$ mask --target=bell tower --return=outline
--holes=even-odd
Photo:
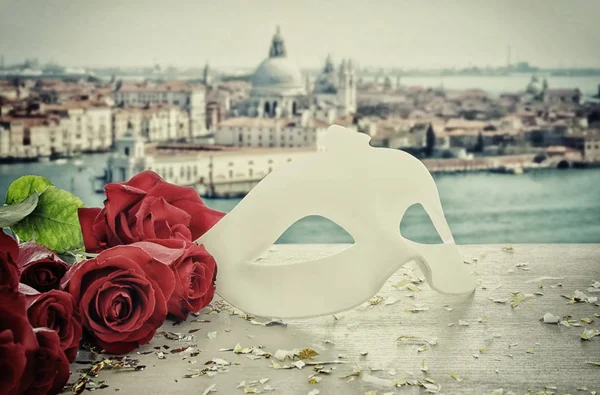
[[[145,142],[141,137],[136,135],[129,128],[122,138],[118,139],[115,143],[116,152],[108,159],[108,177],[107,182],[125,182],[139,172],[145,169],[149,165],[150,159],[145,156]]]

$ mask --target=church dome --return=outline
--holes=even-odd
[[[269,53],[269,57],[260,64],[251,78],[252,86],[251,94],[254,96],[277,95],[298,95],[305,94],[305,88],[302,75],[297,67],[287,57],[285,46],[278,27],[278,30],[273,39]]]
[[[325,66],[323,70],[316,79],[315,84],[313,91],[314,94],[336,94],[338,89],[337,88],[337,74],[330,56],[328,55]]]

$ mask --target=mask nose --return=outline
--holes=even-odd
[[[417,262],[431,288],[441,293],[452,294],[467,294],[475,291],[475,281],[466,268],[455,244],[448,243],[433,245],[422,245],[406,240],[411,247],[416,250],[419,256]]]

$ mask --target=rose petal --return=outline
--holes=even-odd
[[[0,251],[5,253],[11,257],[13,261],[17,260],[19,253],[19,247],[15,239],[10,236],[0,229]]]
[[[144,171],[139,173],[130,179],[128,182],[124,183],[126,185],[137,188],[144,191],[147,191],[151,189],[157,184],[165,181],[158,174],[154,172],[149,170]]]
[[[98,252],[105,248],[105,237],[106,233],[103,215],[103,210],[100,208],[78,208],[78,215],[83,237],[85,247],[87,252]],[[100,216],[100,220],[96,219]]]

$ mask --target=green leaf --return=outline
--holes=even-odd
[[[35,190],[40,194],[46,190],[49,186],[54,186],[52,182],[41,176],[28,175],[26,176],[22,176],[11,183],[7,192],[6,199],[6,204],[11,205],[22,202],[30,196]]]
[[[20,203],[26,199],[33,193],[43,191],[39,198],[37,207],[26,217],[17,223],[11,226],[11,230],[21,239],[26,240],[32,239],[54,251],[60,253],[80,248],[83,244],[83,240],[78,217],[77,210],[85,205],[77,196],[56,187],[49,180],[39,176],[25,176],[16,180],[10,185],[6,199],[8,204]]]
[[[18,222],[30,214],[36,207],[38,203],[39,198],[39,194],[37,192],[31,194],[22,202],[11,205],[0,207],[0,228],[10,227],[12,225]]]

